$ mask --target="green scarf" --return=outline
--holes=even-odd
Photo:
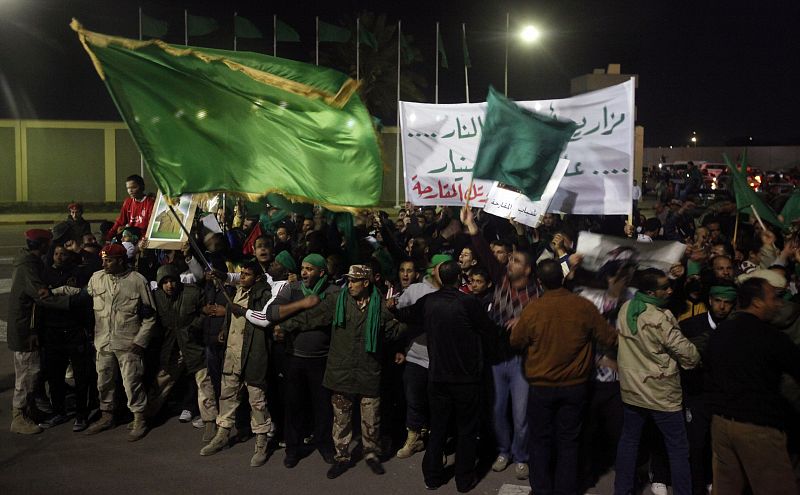
[[[380,325],[381,302],[381,296],[377,289],[373,286],[367,309],[365,340],[365,351],[371,353],[375,353],[377,348],[377,338]],[[348,293],[348,289],[342,289],[336,303],[333,325],[340,328],[345,327],[345,306]]]
[[[735,301],[737,297],[737,293],[735,288],[730,286],[713,286],[710,288],[709,295],[712,297],[716,297],[728,301]]]
[[[304,296],[309,296],[313,294],[318,295],[321,300],[325,298],[326,294],[324,290],[327,286],[328,277],[324,274],[318,281],[313,288],[308,288],[305,284],[301,282],[301,288]]]
[[[638,331],[637,321],[639,316],[646,310],[646,305],[651,304],[660,307],[664,306],[669,301],[666,299],[648,295],[641,291],[637,291],[629,305],[626,317],[632,335],[636,335]]]

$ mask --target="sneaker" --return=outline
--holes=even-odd
[[[64,423],[68,421],[68,417],[62,414],[55,414],[43,422],[39,423],[39,427],[44,429],[48,429]]]
[[[650,486],[650,491],[651,491],[653,495],[668,495],[668,489],[666,484],[662,483],[652,483]]]
[[[186,423],[192,421],[193,417],[191,411],[187,410],[183,410],[180,415],[179,417],[179,421],[183,423]]]
[[[528,479],[529,475],[529,468],[527,463],[515,463],[515,472],[516,478],[520,480],[524,480]]]
[[[88,425],[88,423],[86,419],[82,417],[78,416],[75,420],[73,424],[72,431],[75,432],[81,432],[87,429]]]
[[[506,469],[510,462],[509,458],[502,454],[498,455],[495,461],[492,466],[492,470],[496,472],[500,472]]]
[[[203,420],[200,416],[197,416],[192,419],[191,423],[193,427],[197,429],[203,429],[205,424]]]

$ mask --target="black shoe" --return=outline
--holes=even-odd
[[[425,488],[428,490],[432,491],[437,490],[441,487],[441,483],[435,482],[431,482],[425,481]]]
[[[465,493],[470,491],[476,487],[479,481],[477,477],[473,477],[470,481],[463,485],[458,485],[458,482],[457,485],[457,491],[460,493]]]
[[[285,467],[291,469],[297,466],[299,462],[299,458],[295,456],[293,456],[287,455],[284,459],[283,463]]]
[[[320,454],[326,464],[332,465],[336,463],[335,458],[333,452],[322,450],[324,451],[320,451]]]
[[[327,479],[334,479],[340,476],[349,469],[349,462],[337,461],[330,468],[327,473]]]
[[[367,464],[374,474],[381,475],[385,474],[385,470],[382,465],[379,459],[375,457],[370,457],[365,460]]]

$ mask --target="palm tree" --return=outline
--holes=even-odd
[[[398,46],[397,23],[387,24],[386,15],[364,12],[359,15],[361,29],[366,30],[374,35],[376,42],[376,48],[369,47],[362,40],[360,47],[359,73],[361,81],[360,95],[366,106],[372,114],[385,120],[395,115],[397,94],[397,52]],[[322,44],[320,51],[320,64],[341,70],[354,78],[356,77],[356,56],[355,17],[350,17],[341,24],[351,30],[353,34],[348,42],[339,44]],[[421,52],[413,46],[413,36],[403,34],[404,42],[401,60],[401,97],[405,100],[420,101],[424,99],[422,88],[427,85],[424,77],[412,71],[409,66],[422,61]]]

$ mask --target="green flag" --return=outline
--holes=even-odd
[[[490,86],[487,100],[488,104],[479,147],[473,172],[473,178],[495,180],[518,189],[532,201],[538,201],[552,175],[560,156],[577,127],[575,122],[558,120],[529,111],[520,107]]]
[[[783,224],[772,209],[766,205],[753,189],[748,185],[746,176],[744,174],[743,170],[746,170],[745,160],[743,157],[742,170],[738,169],[735,165],[731,163],[727,155],[723,154],[724,161],[731,173],[733,186],[737,208],[741,212],[750,214],[755,210],[760,218],[764,221],[784,229]]]
[[[466,36],[465,32],[462,32],[462,39],[464,64],[466,68],[471,68],[471,63],[469,55],[467,43]]]
[[[345,43],[351,38],[351,33],[348,29],[319,20],[318,33],[320,43],[321,42]]]
[[[378,45],[377,40],[373,33],[364,28],[362,24],[359,29],[360,33],[359,38],[360,38],[360,42],[376,50]]]
[[[166,21],[161,20],[142,14],[141,17],[141,33],[143,37],[157,38],[161,38],[167,34],[168,30],[168,25]]]
[[[800,219],[800,190],[795,190],[785,204],[780,214],[783,219],[784,224],[788,226],[795,221]]]
[[[241,38],[258,39],[263,38],[262,32],[257,28],[253,22],[248,19],[238,15],[236,15],[234,19],[234,32],[236,37]]]
[[[299,42],[300,40],[299,34],[295,31],[292,27],[280,20],[276,20],[275,33],[277,41],[284,42]]]
[[[365,207],[377,204],[382,190],[382,163],[376,135],[368,112],[358,95],[356,82],[336,70],[260,54],[171,45],[157,40],[144,42],[86,31],[76,20],[72,25],[105,83],[132,135],[158,188],[171,198],[183,193],[236,192],[255,198],[270,192],[279,192],[289,199],[318,203],[330,207]]]
[[[187,32],[188,36],[203,36],[215,31],[218,29],[218,24],[216,20],[212,18],[187,14],[186,23],[187,21]]]
[[[439,54],[441,67],[447,69],[448,65],[447,56],[444,47],[444,45],[440,31],[437,38],[437,49]]]
[[[414,50],[410,45],[406,37],[401,32],[399,36],[399,40],[403,63],[408,64],[413,63],[415,59]]]

